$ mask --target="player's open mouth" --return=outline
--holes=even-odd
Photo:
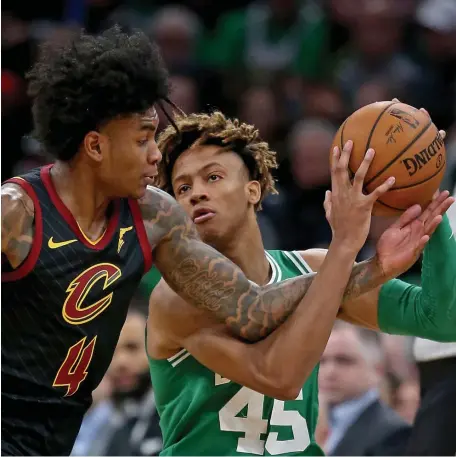
[[[146,176],[144,179],[146,186],[153,186],[154,182],[154,181],[153,177],[149,176]]]
[[[211,219],[215,216],[215,212],[214,212],[209,208],[199,208],[193,212],[192,218],[195,224],[200,224],[207,221]]]

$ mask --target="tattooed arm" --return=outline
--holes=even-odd
[[[25,191],[19,185],[7,183],[1,187],[1,201],[2,209],[1,213],[2,227],[2,252],[7,258],[9,263],[13,268],[17,268],[27,257],[31,249],[33,240],[34,228],[34,206],[32,200]]]
[[[260,287],[251,283],[237,266],[217,251],[201,241],[193,224],[184,211],[170,195],[156,189],[150,189],[141,203],[143,218],[153,251],[155,264],[171,288],[189,303],[212,312],[219,320],[225,322],[234,334],[250,341],[256,341],[265,337],[280,325],[293,311],[311,286],[315,273],[299,277],[276,284]],[[357,296],[379,285],[385,280],[374,259],[354,266],[344,297],[346,299]]]

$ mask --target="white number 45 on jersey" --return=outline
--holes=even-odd
[[[243,386],[219,412],[220,430],[228,432],[243,432],[245,436],[238,439],[237,452],[259,455],[263,455],[265,450],[272,455],[284,454],[304,451],[310,443],[310,439],[306,419],[297,411],[285,410],[285,401],[274,400],[269,425],[276,426],[291,427],[294,439],[279,441],[277,432],[270,432],[265,440],[260,437],[268,432],[268,419],[263,419],[264,395]],[[227,379],[216,374],[215,384],[219,385],[231,382]],[[236,417],[236,416],[247,406],[247,417]],[[302,390],[296,400],[303,400]]]

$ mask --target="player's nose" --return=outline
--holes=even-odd
[[[154,141],[151,145],[148,151],[147,160],[150,165],[154,165],[160,163],[162,159],[162,155],[161,152],[158,147],[157,143]]]
[[[207,191],[207,189],[204,182],[203,181],[199,179],[195,179],[192,184],[190,202],[194,205],[195,205],[203,201],[208,201],[209,199],[209,195]]]
[[[191,196],[190,200],[193,205],[195,205],[203,201],[208,201],[209,199],[209,197],[207,193],[205,192],[193,192]]]

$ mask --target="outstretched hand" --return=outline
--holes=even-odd
[[[408,270],[418,259],[426,244],[442,220],[443,215],[455,201],[454,197],[449,197],[449,192],[445,191],[441,192],[437,191],[432,201],[423,212],[419,205],[414,205],[402,214],[400,218],[387,229],[378,240],[377,247],[377,255],[379,264],[387,278],[392,278],[397,276]]]

